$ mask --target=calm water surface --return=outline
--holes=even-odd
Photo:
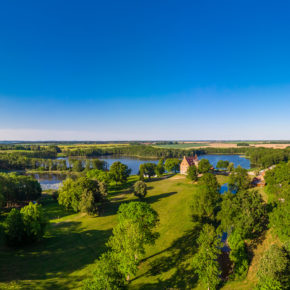
[[[131,174],[134,175],[138,174],[140,164],[147,163],[153,163],[157,164],[158,160],[154,159],[142,158],[131,157],[119,156],[102,156],[97,158],[106,161],[108,165],[108,169],[114,162],[119,161],[122,163],[127,165],[131,170]],[[198,159],[208,159],[213,166],[216,167],[216,165],[219,160],[226,160],[233,163],[236,168],[239,165],[246,169],[250,169],[250,161],[247,159],[238,155],[201,155]],[[57,174],[42,173],[40,174],[32,174],[40,183],[43,190],[52,189],[58,189],[64,179],[66,179],[66,174],[61,174],[63,175]],[[67,162],[67,166],[70,166],[69,158],[65,157],[66,158],[58,158],[61,159],[65,159]],[[86,158],[84,156],[83,158],[77,157],[85,162]],[[228,189],[224,189],[224,193]],[[93,157],[88,159],[94,159]]]

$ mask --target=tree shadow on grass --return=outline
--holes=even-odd
[[[57,279],[62,277],[66,277],[72,272],[79,270],[92,263],[106,250],[105,245],[113,230],[94,230],[82,231],[79,222],[59,222],[61,223],[52,223],[45,238],[37,243],[16,249],[7,247],[2,245],[0,249],[1,253],[0,277],[0,281],[7,282],[18,280],[34,280]]]
[[[157,254],[158,255],[162,253],[164,254],[163,256],[154,260],[150,264],[150,268],[147,272],[140,276],[135,277],[134,280],[138,280],[141,276],[147,276],[147,277],[160,275],[169,271],[175,270],[171,277],[167,279],[161,280],[159,277],[156,283],[141,284],[137,285],[139,289],[166,289],[170,288],[185,289],[190,289],[197,285],[198,278],[191,266],[189,261],[193,256],[196,252],[197,249],[196,240],[199,234],[200,227],[195,227],[193,230],[189,231],[183,236],[174,241],[171,246],[167,249]],[[146,258],[146,260],[150,259],[156,255],[156,254]]]
[[[120,200],[111,202],[105,204],[103,208],[102,216],[106,216],[115,215],[117,212],[119,207],[122,203],[131,202],[132,200],[121,202],[123,201]],[[158,195],[154,195],[143,198],[145,199],[139,200],[137,199],[133,201],[142,201],[146,202],[150,204],[160,201],[163,197],[164,198],[168,197],[177,193],[178,192],[169,192],[167,193],[163,193]]]

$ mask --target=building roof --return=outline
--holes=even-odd
[[[189,165],[190,166],[194,164],[198,161],[198,158],[196,154],[194,157],[184,157],[188,163]]]

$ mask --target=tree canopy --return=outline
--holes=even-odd
[[[208,159],[202,159],[199,161],[198,168],[198,172],[201,173],[205,173],[209,172],[209,171],[212,167],[212,166],[209,161]]]
[[[127,165],[120,163],[122,162],[117,161],[112,164],[110,168],[110,172],[112,180],[113,180],[117,183],[118,182],[122,184],[127,182],[127,180],[131,172]]]

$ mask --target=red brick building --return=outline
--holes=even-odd
[[[190,166],[194,164],[197,168],[199,161],[197,155],[193,156],[195,157],[186,157],[185,155],[181,163],[180,164],[180,173],[183,174],[187,174],[187,171]]]

